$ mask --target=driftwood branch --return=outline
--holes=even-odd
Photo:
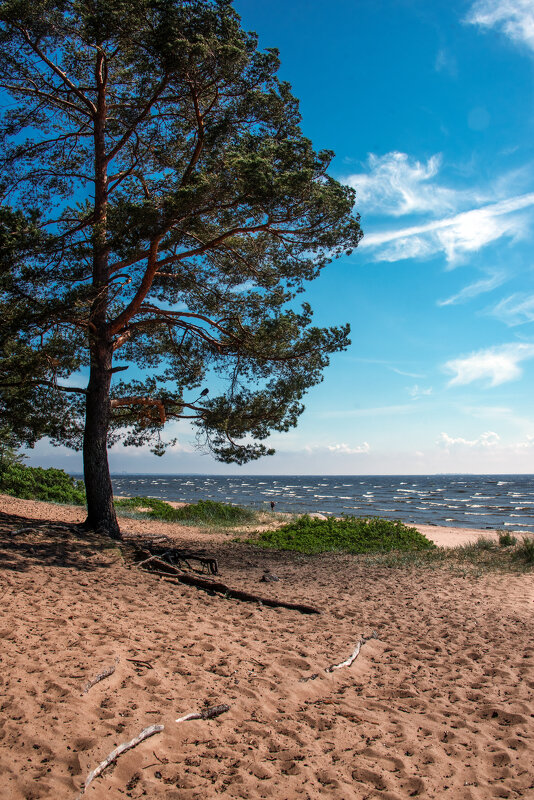
[[[146,728],[133,739],[120,745],[111,752],[87,777],[83,787],[77,799],[83,795],[92,781],[97,777],[112,763],[123,753],[139,744],[144,740],[164,730],[164,725],[153,725]]]
[[[226,704],[221,704],[204,709],[199,712],[193,712],[177,719],[176,722],[179,723],[191,720],[202,719],[211,719],[216,717],[229,710],[230,706]]]
[[[184,573],[176,567],[156,557],[152,559],[151,564],[160,568],[149,570],[154,574],[159,575],[169,580],[176,581],[202,589],[206,591],[221,594],[226,597],[241,600],[247,602],[255,602],[268,607],[279,607],[294,610],[307,614],[320,614],[319,609],[311,606],[266,598],[255,594],[232,588],[221,582],[199,577]]]
[[[326,672],[330,673],[338,669],[345,667],[350,667],[360,654],[361,648],[367,641],[377,638],[377,634],[373,631],[371,635],[367,637],[362,636],[358,642],[353,652],[350,657],[343,662],[326,668]]]
[[[121,660],[117,657],[114,664],[104,670],[91,680],[87,682],[83,690],[82,694],[86,694],[92,687],[107,677],[111,676],[116,670],[116,664]]]

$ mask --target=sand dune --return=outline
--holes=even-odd
[[[84,797],[186,800],[197,798],[318,798],[403,800],[409,797],[484,800],[491,798],[533,798],[534,575],[461,577],[446,570],[365,568],[354,558],[336,555],[314,557],[258,551],[194,529],[128,520],[123,525],[128,532],[173,531],[178,540],[217,554],[222,581],[261,594],[320,607],[322,614],[313,616],[236,601],[166,581],[130,566],[117,549],[102,550],[97,539],[60,526],[80,519],[80,510],[2,499],[0,509],[23,518],[0,517],[1,673],[0,763],[2,799],[75,798],[88,773],[118,745],[154,723],[164,724],[164,730],[125,754],[90,785]],[[231,709],[215,719],[175,723],[177,716],[225,702]],[[325,669],[348,658],[360,636],[374,631],[378,637],[366,643],[354,665],[328,673]],[[112,664],[115,672],[83,693],[88,682]],[[280,579],[270,584],[260,580],[267,570]]]

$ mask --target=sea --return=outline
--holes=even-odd
[[[328,515],[374,516],[400,520],[404,522],[468,528],[493,528],[514,531],[534,532],[534,475],[468,475],[454,474],[419,476],[356,476],[184,475],[117,474],[112,476],[114,493],[119,496],[144,496],[173,501],[194,502],[207,499],[249,507],[259,510],[271,510],[271,502],[275,502],[275,511],[301,514],[317,512]]]

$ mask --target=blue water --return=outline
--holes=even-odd
[[[113,480],[114,494],[129,496],[140,495],[175,501],[194,502],[200,499],[209,499],[262,509],[270,509],[270,501],[276,502],[275,511],[298,513],[317,512],[335,515],[378,516],[410,522],[471,528],[492,528],[534,532],[534,475],[442,475],[420,476],[276,476],[150,475],[114,475]]]

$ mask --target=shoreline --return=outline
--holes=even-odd
[[[315,512],[331,516],[348,515],[381,517],[400,521],[408,525],[429,525],[474,530],[500,530],[534,534],[534,481],[532,475],[482,475],[358,476],[236,476],[190,475],[178,476],[162,475],[113,476],[115,495],[150,495],[166,501],[181,501],[193,503],[199,498],[236,504],[257,511],[269,511],[271,501],[275,502],[277,512],[295,514]]]
[[[50,520],[77,523],[83,522],[85,518],[85,510],[81,507],[50,503],[43,501],[22,499],[0,494],[0,511],[11,514],[42,520]],[[482,538],[498,539],[500,531],[496,529],[475,529],[453,526],[449,527],[430,524],[406,523],[415,528],[440,547],[453,547],[470,543]],[[136,534],[141,533],[149,528],[153,532],[165,532],[173,537],[184,538],[196,537],[198,530],[197,526],[148,520],[142,520],[119,516],[119,520],[124,520],[121,526]],[[275,512],[274,519],[270,521],[270,512],[264,512],[261,522],[240,526],[247,530],[268,529],[274,521],[277,527],[284,523],[279,517],[289,512]],[[228,533],[214,532],[207,532],[202,528],[202,538],[207,541],[222,541],[228,538]],[[174,507],[182,507],[187,504],[177,501],[165,501]],[[518,532],[522,535],[533,535],[528,533]],[[511,529],[509,533],[517,533]]]

